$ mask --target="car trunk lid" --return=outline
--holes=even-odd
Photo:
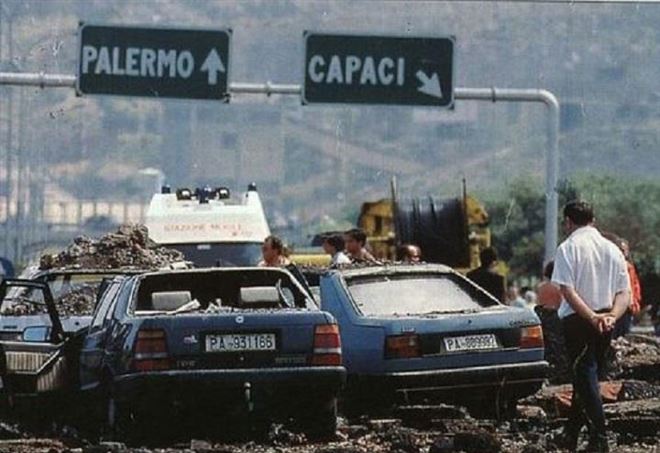
[[[388,341],[384,346],[384,356],[395,360],[388,360],[390,368],[418,369],[481,366],[507,363],[513,360],[512,352],[522,352],[516,355],[514,360],[541,360],[543,356],[543,349],[520,349],[523,330],[531,326],[538,326],[538,319],[532,311],[499,306],[494,306],[468,312],[456,313],[432,313],[424,315],[402,316],[375,319],[366,318],[367,323],[377,322],[384,326],[386,338],[395,338],[408,339],[408,346],[412,345],[414,353],[408,350],[406,357],[393,356],[388,350]]]
[[[280,309],[272,311],[239,310],[220,314],[186,314],[158,316],[142,320],[140,330],[162,330],[166,334],[167,350],[173,368],[187,369],[256,368],[282,366],[305,366],[311,364],[314,353],[315,330],[318,326],[330,324],[334,322],[331,316],[323,312],[304,309]]]

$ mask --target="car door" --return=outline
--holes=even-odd
[[[76,364],[67,353],[66,346],[69,339],[65,334],[48,284],[44,282],[19,279],[4,279],[0,285],[0,298],[3,302],[3,310],[7,310],[7,305],[16,304],[31,305],[30,313],[45,313],[47,316],[33,314],[20,316],[20,335],[14,339],[0,341],[0,348],[3,356],[0,374],[6,393],[13,397],[25,395],[34,396],[40,394],[59,391],[71,387],[70,368]],[[6,300],[7,291],[11,288],[20,288],[24,290],[20,300]]]
[[[311,288],[305,276],[295,264],[290,264],[285,267],[295,279],[302,287],[306,293],[306,295],[320,307],[320,298],[318,301],[315,297],[314,291]]]
[[[121,285],[121,279],[116,279],[103,285],[105,288],[100,295],[86,336],[84,340],[80,355],[80,381],[82,390],[89,390],[94,388],[99,384],[101,376],[105,348],[112,318],[107,315],[112,312],[114,304]]]

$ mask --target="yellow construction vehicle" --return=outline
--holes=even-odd
[[[428,262],[439,262],[464,271],[479,266],[479,254],[482,249],[491,245],[491,238],[488,215],[482,203],[474,197],[466,194],[465,185],[462,197],[439,200],[433,197],[403,199],[398,197],[396,191],[396,182],[392,180],[392,197],[374,202],[363,202],[357,225],[366,232],[371,249],[377,258],[385,260],[395,260],[397,247],[403,244],[415,244],[421,248],[423,259]]]

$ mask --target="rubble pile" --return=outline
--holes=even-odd
[[[26,316],[43,315],[47,314],[47,308],[41,303],[36,303],[28,298],[19,296],[12,300],[11,303],[7,303],[3,304],[0,315],[5,316]]]
[[[31,437],[25,432],[16,431],[0,440],[0,451],[21,453],[29,451],[84,453],[156,453],[211,452],[243,453],[252,452],[305,453],[319,452],[326,453],[452,453],[456,452],[489,453],[509,452],[514,453],[535,453],[547,451],[559,451],[554,442],[560,430],[562,420],[550,418],[527,418],[523,414],[509,421],[499,422],[492,420],[475,419],[467,415],[463,418],[440,418],[448,415],[448,406],[441,406],[435,418],[434,422],[424,429],[409,426],[403,419],[362,419],[351,425],[341,418],[337,434],[334,439],[324,442],[310,442],[303,435],[292,431],[281,425],[272,425],[265,437],[258,441],[253,440],[248,433],[232,441],[201,439],[183,440],[164,447],[132,448],[118,442],[104,442],[90,443],[78,437],[63,434],[54,440]],[[655,438],[660,420],[660,399],[651,399],[623,402],[607,406],[610,430],[610,444],[612,452],[629,453],[647,453],[660,446]],[[464,409],[456,408],[456,414],[463,413]]]
[[[158,246],[149,239],[146,227],[142,225],[122,225],[116,232],[107,234],[98,239],[81,236],[75,238],[72,244],[56,255],[42,255],[40,262],[40,268],[44,270],[60,268],[116,269],[120,268],[143,269],[159,269],[184,260],[183,256],[180,251]]]
[[[622,378],[643,380],[653,382],[660,382],[660,341],[655,337],[643,335],[626,335],[628,336],[618,338],[612,342],[612,346],[615,352],[616,359],[614,373],[615,378]]]
[[[56,300],[59,316],[81,316],[92,315],[95,305],[97,295],[99,288],[99,284],[86,283],[77,285],[73,290],[64,294]]]

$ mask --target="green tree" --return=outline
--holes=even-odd
[[[629,241],[634,260],[643,275],[660,272],[660,237],[657,233],[660,229],[660,182],[646,181],[607,175],[579,175],[571,179],[563,181],[559,186],[560,209],[567,201],[580,198],[593,204],[596,215],[596,223],[599,229],[617,234]],[[545,209],[545,198],[539,183],[530,179],[517,179],[509,186],[504,196],[487,202],[494,244],[503,260],[509,264],[513,278],[540,274],[543,256]]]

